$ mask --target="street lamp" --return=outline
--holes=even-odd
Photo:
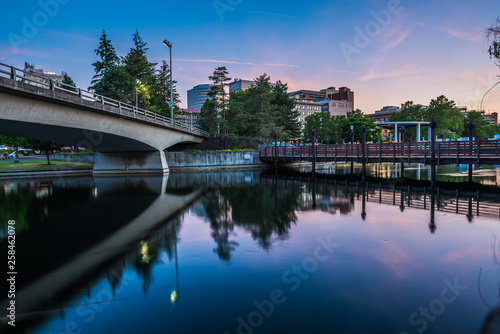
[[[163,46],[164,44],[170,51],[170,101],[169,105],[171,110],[171,122],[173,125],[173,106],[174,108],[173,99],[173,95],[172,76],[172,43],[165,39],[163,42]]]
[[[135,82],[136,83],[135,90],[135,106],[137,110],[138,107],[138,96],[137,85],[140,85],[142,82],[138,79],[136,79]]]

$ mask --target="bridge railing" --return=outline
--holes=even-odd
[[[500,158],[500,140],[477,139],[470,141],[448,141],[436,142],[434,155],[437,163],[439,164],[441,159],[454,159],[458,165],[462,158],[474,159],[478,162],[485,159]],[[430,161],[432,155],[430,142],[403,142],[401,143],[374,143],[365,145],[365,158],[373,160],[378,158],[382,161],[407,159],[409,164],[414,159],[418,159],[426,161]],[[314,154],[316,161],[353,161],[361,162],[363,158],[363,146],[359,144],[347,144],[327,145],[315,144]],[[296,161],[301,160],[310,161],[312,158],[312,145],[304,145],[302,146],[278,146],[277,150],[273,147],[268,147],[262,146],[260,149],[260,159],[267,161],[273,161],[277,159],[279,161]]]
[[[56,81],[51,78],[22,70],[6,64],[0,63],[0,76],[6,77],[16,81],[27,83],[35,86],[54,91],[60,91],[66,94],[77,96],[83,101],[88,101],[117,108],[119,113],[125,115],[146,121],[197,134],[208,137],[209,133],[196,127],[187,125],[183,123],[145,109],[136,107],[134,105],[115,100],[80,88]]]

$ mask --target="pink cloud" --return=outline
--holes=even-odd
[[[450,37],[451,37],[467,41],[477,42],[482,40],[482,37],[480,33],[471,33],[454,30],[450,28],[447,28],[446,31]]]
[[[285,67],[302,68],[301,66],[290,64],[282,64],[264,63],[260,64],[251,62],[245,62],[227,61],[223,60],[201,59],[174,59],[175,61],[188,62],[196,62],[217,63],[221,63],[232,64],[241,65],[262,66],[272,66]]]
[[[381,51],[382,52],[386,51],[396,46],[402,42],[410,35],[410,31],[404,31],[406,32],[402,32],[398,33],[399,36],[394,40],[386,45]]]
[[[429,71],[426,69],[412,69],[412,66],[405,66],[402,68],[398,69],[394,71],[388,72],[388,71],[380,73],[377,73],[370,69],[367,74],[366,74],[358,79],[361,81],[367,81],[371,80],[378,79],[393,77],[405,76],[410,75],[423,73]]]

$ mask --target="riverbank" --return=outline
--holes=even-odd
[[[45,160],[22,160],[16,163],[11,160],[4,161],[0,161],[0,178],[19,177],[42,176],[55,176],[86,175],[92,175],[93,165],[92,163],[86,163],[62,161],[51,161],[50,165],[47,164]]]

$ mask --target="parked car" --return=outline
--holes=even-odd
[[[35,155],[39,155],[41,154],[41,150],[36,150],[25,148],[19,148],[19,152],[23,155],[26,156],[31,154],[32,152]]]

